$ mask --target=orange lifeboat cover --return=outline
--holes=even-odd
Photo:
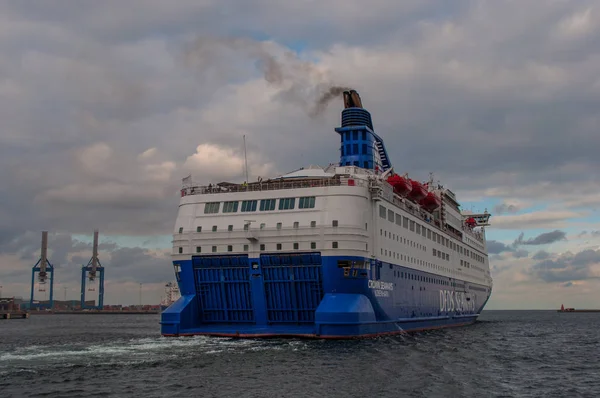
[[[412,189],[408,197],[413,200],[417,202],[421,201],[423,199],[427,196],[427,192],[426,188],[422,184],[417,181],[410,179],[410,184],[411,182]]]
[[[409,181],[403,177],[399,175],[395,174],[395,175],[388,177],[387,182],[393,187],[395,192],[399,195],[404,196],[408,194],[412,190],[412,186]]]
[[[441,199],[436,195],[432,192],[428,192],[425,198],[420,201],[419,203],[423,208],[429,212],[431,212],[437,209],[441,204]]]

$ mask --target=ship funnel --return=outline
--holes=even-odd
[[[341,113],[341,127],[334,129],[341,136],[340,157],[340,166],[355,166],[367,169],[374,170],[378,174],[391,169],[391,164],[382,139],[374,131],[371,115],[363,106],[360,96],[356,90],[348,90],[343,92],[344,108]]]
[[[344,91],[343,95],[345,108],[342,112],[342,127],[359,126],[366,126],[373,130],[373,127],[371,115],[367,110],[363,108],[361,98],[357,91],[353,90]]]
[[[348,91],[344,91],[343,96],[344,94],[344,104],[345,108],[362,108],[362,102],[360,97],[358,93],[354,90],[350,90]]]

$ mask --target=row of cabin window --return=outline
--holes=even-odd
[[[218,245],[214,245],[210,247],[212,253],[218,252]],[[331,248],[336,249],[340,247],[337,241],[333,241]],[[284,246],[280,243],[276,243],[276,250],[282,250]],[[243,247],[243,251],[248,253],[249,249],[249,245],[244,243]],[[299,242],[295,242],[293,245],[293,250],[299,250]],[[316,249],[316,242],[310,242],[310,249]],[[260,251],[266,251],[266,244],[260,244]],[[227,245],[227,252],[233,252],[233,245]],[[202,253],[202,246],[196,246],[196,253]],[[178,247],[178,253],[181,254],[183,253],[183,247]]]
[[[463,247],[440,234],[435,232],[416,222],[408,218],[408,217],[397,214],[381,205],[379,205],[379,213],[380,217],[405,228],[415,233],[449,248],[463,255],[470,257],[475,260],[484,263],[485,258],[478,254]]]
[[[442,280],[436,278],[416,275],[406,272],[398,271],[394,271],[394,275],[396,278],[405,279],[423,282],[449,286],[453,285],[455,284],[448,281]]]
[[[296,198],[280,198],[278,210],[290,210],[295,208]],[[302,209],[315,208],[316,197],[300,197],[298,209]],[[271,211],[275,210],[277,199],[261,199],[259,209],[261,211]],[[241,212],[253,212],[257,210],[258,200],[244,200],[241,205]],[[227,201],[223,203],[223,213],[238,213],[239,201]],[[204,211],[205,214],[215,214],[219,212],[221,202],[209,202],[205,204]]]
[[[427,247],[423,245],[418,243],[402,237],[402,241],[400,238],[400,235],[395,234],[391,232],[385,231],[382,229],[380,229],[380,235],[390,239],[395,240],[410,246],[413,247],[417,248],[425,252],[427,251]]]
[[[338,220],[332,220],[332,226],[335,227],[339,226]],[[316,227],[316,221],[311,221],[310,225],[311,229]],[[293,224],[293,228],[299,228],[299,222],[295,221]],[[282,229],[282,223],[280,222],[276,224],[276,229]],[[198,233],[202,232],[202,226],[197,226],[196,231]],[[264,229],[266,227],[266,223],[260,223],[260,229]],[[218,226],[214,225],[212,228],[212,232],[217,232]],[[228,225],[228,232],[233,231],[233,225]],[[249,224],[244,224],[244,230],[249,230]],[[178,231],[180,234],[183,233],[183,227],[180,227]]]
[[[381,254],[387,256],[414,264],[428,267],[447,272],[453,272],[451,269],[432,263],[406,255],[389,250],[381,248]],[[390,268],[392,265],[390,263]]]

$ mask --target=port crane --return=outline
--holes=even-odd
[[[100,310],[103,308],[104,286],[104,267],[102,266],[98,257],[98,239],[99,231],[96,229],[93,236],[93,249],[92,256],[87,264],[87,265],[82,266],[81,281],[81,309],[96,309]],[[98,277],[98,301],[97,305],[93,306],[86,305],[86,286],[88,291],[96,291],[93,284],[96,280]]]
[[[48,231],[42,231],[41,254],[39,259],[32,269],[31,288],[30,305],[30,309],[36,308],[41,309],[53,309],[54,277],[54,267],[47,258],[48,238]],[[34,299],[36,287],[36,278],[38,285],[38,292],[46,292],[46,289],[49,288],[49,300],[40,301]]]

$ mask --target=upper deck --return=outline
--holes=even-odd
[[[484,253],[486,252],[485,241],[485,229],[472,229],[463,223],[461,231],[445,227],[441,221],[416,203],[408,199],[394,193],[393,188],[383,179],[371,171],[353,166],[331,167],[324,169],[301,169],[282,177],[248,183],[221,183],[213,185],[194,184],[190,181],[185,182],[181,190],[182,203],[190,203],[188,196],[225,194],[232,201],[232,194],[240,200],[255,199],[262,193],[266,192],[281,191],[288,193],[299,190],[300,194],[286,195],[281,196],[302,196],[301,190],[306,189],[338,187],[355,187],[368,190],[372,200],[379,200],[383,199],[397,206],[408,213],[427,222],[439,232],[456,238]],[[461,214],[464,220],[473,215],[468,214]]]

